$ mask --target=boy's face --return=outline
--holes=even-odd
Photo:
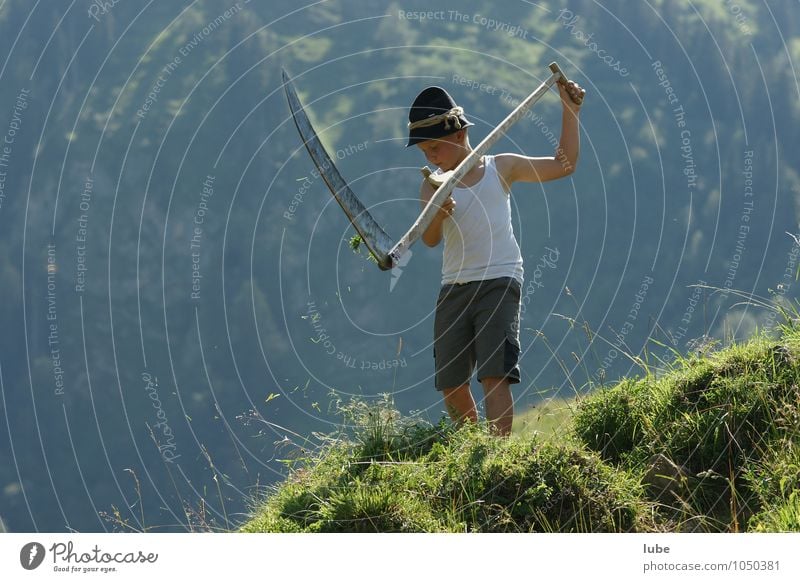
[[[425,156],[427,161],[439,167],[443,171],[453,170],[463,158],[466,152],[464,145],[465,129],[462,130],[439,139],[433,139],[424,141],[417,144],[417,147],[422,151]]]

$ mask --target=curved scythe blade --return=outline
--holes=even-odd
[[[285,91],[294,122],[313,161],[331,192],[343,210],[382,270],[392,269],[392,263],[389,257],[389,250],[393,247],[394,243],[367,210],[342,177],[319,139],[306,114],[292,83],[285,70],[282,70]]]

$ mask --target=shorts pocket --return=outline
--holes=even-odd
[[[504,370],[506,374],[516,370],[518,365],[520,352],[520,344],[518,336],[514,331],[506,330],[505,334],[504,351]]]

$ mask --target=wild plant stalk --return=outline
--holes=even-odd
[[[214,480],[225,520],[226,529],[230,529],[230,525],[225,504],[218,477],[220,474],[217,470],[214,464],[211,456],[205,445],[201,445],[201,452],[205,457],[213,474],[212,480]]]
[[[569,288],[565,286],[565,293],[572,301],[575,306],[575,322],[580,321],[580,326],[586,336],[588,341],[587,348],[584,352],[590,350],[598,368],[602,362],[595,350],[594,337],[594,333],[585,317],[583,317],[581,308],[576,298]],[[592,377],[587,368],[585,370],[587,381]]]
[[[558,364],[561,369],[564,373],[566,380],[569,384],[575,394],[579,393],[575,385],[572,380],[571,375],[564,362],[556,353],[543,331],[539,330],[534,330],[530,328],[526,328],[535,333],[539,337],[540,337],[550,353],[552,357]]]
[[[147,531],[144,510],[144,503],[141,491],[141,487],[138,478],[133,470],[128,468],[124,470],[132,475],[133,480],[134,478],[137,494],[138,502],[140,506],[141,519],[142,529],[143,533]]]

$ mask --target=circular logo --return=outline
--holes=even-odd
[[[37,542],[31,542],[24,545],[20,553],[20,562],[23,568],[27,570],[33,570],[40,566],[45,557],[45,549],[43,545]]]

